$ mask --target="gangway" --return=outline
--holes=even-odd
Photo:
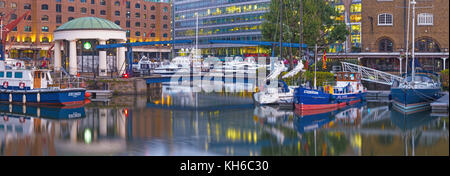
[[[391,86],[395,80],[399,81],[403,80],[403,78],[399,76],[384,72],[374,69],[354,64],[345,62],[341,62],[342,64],[343,71],[350,72],[356,72],[361,74],[361,79],[367,81]]]

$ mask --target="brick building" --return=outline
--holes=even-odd
[[[400,61],[399,57],[406,51],[408,19],[408,6],[409,0],[363,0],[362,5],[362,52],[379,53],[400,53],[396,56],[386,56],[375,58],[370,58],[361,60],[364,65],[381,70],[392,71],[399,69]],[[431,0],[429,1],[417,1],[415,16],[415,50],[420,63],[425,70],[440,71],[443,67],[443,58],[448,57],[449,39],[449,0]],[[411,50],[411,41],[412,29],[410,25],[410,31],[409,50]],[[403,58],[403,65],[406,63]],[[446,64],[448,67],[448,59]],[[412,20],[409,24],[412,25]]]
[[[13,20],[25,13],[26,11],[31,10],[31,14],[28,19],[20,23],[17,28],[8,35],[6,49],[10,58],[26,58],[37,59],[46,56],[47,50],[51,47],[53,39],[53,31],[63,24],[73,19],[87,16],[102,18],[112,21],[122,27],[127,33],[127,38],[130,42],[143,41],[158,41],[171,39],[171,7],[167,0],[0,0],[0,12],[10,16],[6,18],[6,22]],[[133,49],[136,58],[140,58],[141,55],[145,55],[151,58],[168,58],[170,51],[169,46],[147,46]]]

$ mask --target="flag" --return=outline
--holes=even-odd
[[[323,68],[325,71],[327,67],[326,66],[326,62],[327,58],[326,57],[326,53],[324,49],[323,60]]]

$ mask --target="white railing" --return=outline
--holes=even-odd
[[[367,81],[382,84],[391,86],[395,80],[399,81],[403,80],[403,78],[399,76],[384,72],[374,69],[354,64],[345,62],[341,62],[342,64],[343,71],[348,72],[353,72],[360,73],[361,75],[361,79]]]

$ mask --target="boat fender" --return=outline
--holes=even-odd
[[[7,81],[4,81],[3,83],[3,87],[6,88],[8,88],[9,84]]]
[[[26,119],[24,118],[20,118],[19,121],[21,123],[25,123],[26,121]]]
[[[25,82],[20,82],[19,84],[19,88],[22,89],[26,88],[25,87]]]
[[[21,63],[19,61],[18,63],[17,61],[16,66],[20,68],[21,67]]]
[[[3,119],[5,122],[9,121],[9,117],[5,115],[3,118]]]

